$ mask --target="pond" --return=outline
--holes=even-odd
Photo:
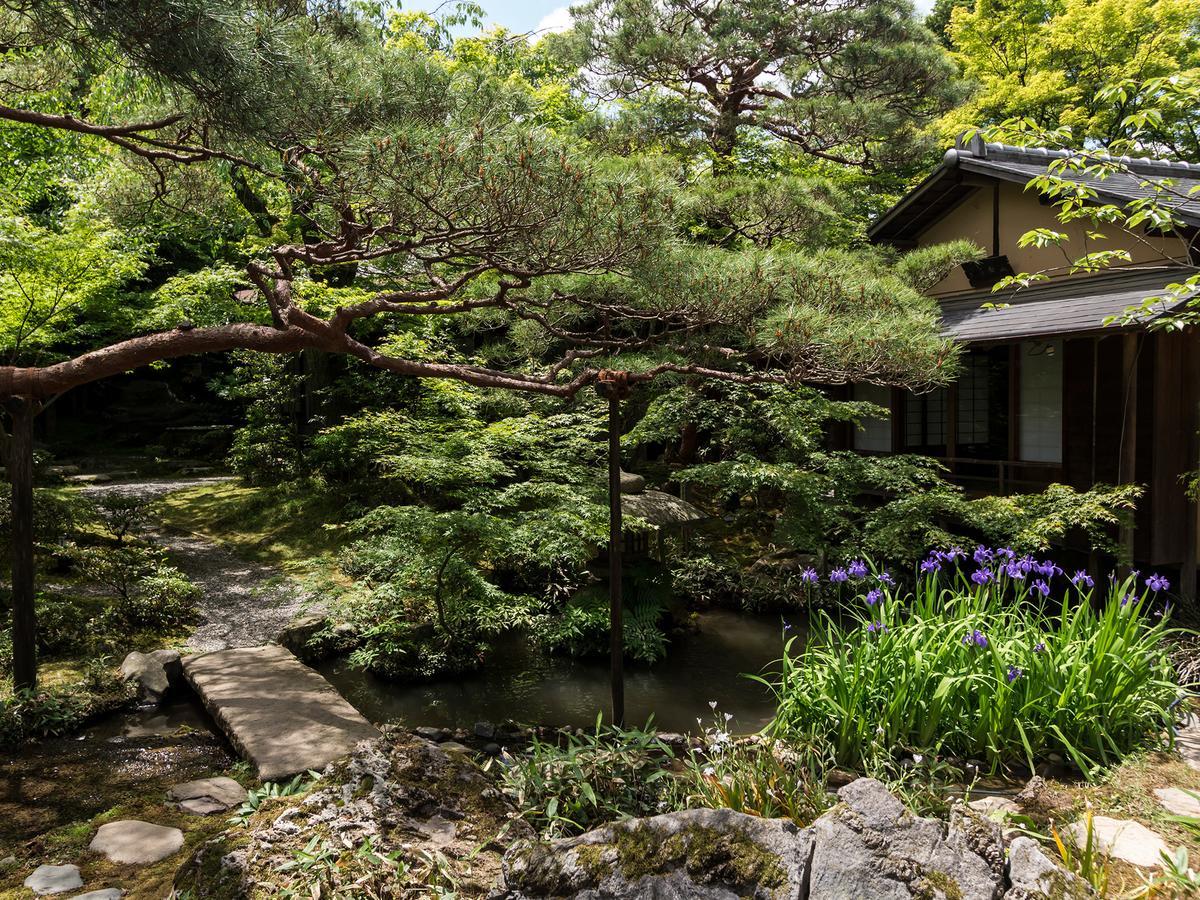
[[[581,727],[591,727],[600,711],[608,715],[610,704],[608,659],[581,660],[545,654],[523,636],[514,634],[499,640],[483,669],[469,676],[416,685],[390,683],[351,668],[344,659],[330,660],[317,668],[370,721],[469,729],[478,721]],[[721,712],[734,715],[733,727],[740,731],[755,731],[769,721],[775,708],[768,688],[744,675],[769,672],[782,653],[785,622],[790,636],[804,630],[805,613],[757,615],[720,611],[699,613],[698,631],[675,638],[665,659],[652,666],[626,663],[626,722],[641,726],[652,713],[657,727],[665,731],[695,731],[697,717],[707,724],[713,715],[708,703],[715,700]]]

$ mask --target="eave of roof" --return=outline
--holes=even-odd
[[[1052,160],[1071,156],[1071,151],[1056,151],[1043,148],[1026,148],[972,141],[968,147],[956,147],[947,151],[941,164],[926,178],[872,224],[867,231],[869,239],[880,244],[911,241],[931,222],[966,197],[976,187],[965,183],[965,176],[972,175],[1023,185],[1046,171]],[[1193,184],[1200,187],[1200,165],[1147,159],[1121,158],[1121,166],[1133,174],[1115,173],[1106,178],[1081,177],[1104,201],[1125,204],[1148,196],[1151,191],[1142,186],[1140,177],[1174,180],[1184,195]],[[1200,226],[1200,200],[1175,203],[1174,210],[1179,219],[1192,226]]]
[[[1011,342],[1017,340],[1083,335],[1117,331],[1117,327],[1104,325],[1105,319],[1160,293],[1167,284],[1182,282],[1193,270],[1167,268],[1151,270],[1117,271],[1077,278],[1059,279],[1051,283],[996,292],[982,290],[940,300],[944,335],[965,343]],[[1140,318],[1133,326],[1145,325],[1149,321],[1178,307],[1182,300]]]

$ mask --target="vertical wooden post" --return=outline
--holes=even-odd
[[[1135,331],[1122,335],[1122,369],[1124,378],[1123,389],[1123,411],[1117,483],[1133,483],[1136,479],[1137,427],[1137,405],[1138,383],[1137,371],[1139,336]],[[1122,576],[1129,574],[1134,556],[1135,523],[1131,522],[1120,529],[1119,544],[1124,559],[1120,568]]]
[[[37,664],[36,653],[36,617],[34,601],[34,558],[32,465],[33,447],[33,421],[36,409],[33,401],[18,397],[10,399],[6,404],[11,420],[12,430],[7,464],[12,490],[12,558],[11,562],[12,598],[13,683],[16,689],[32,689],[36,687]]]
[[[1184,472],[1200,470],[1200,329],[1192,328],[1184,337],[1185,343],[1183,351],[1184,364],[1183,375],[1184,418],[1183,425],[1188,449]],[[1198,547],[1200,540],[1200,504],[1189,495],[1185,505],[1184,538],[1184,549],[1181,563],[1180,594],[1181,601],[1189,614],[1194,614],[1197,609],[1197,579]]]
[[[620,435],[621,429],[620,396],[618,390],[611,389],[608,396],[609,406],[609,495],[610,517],[609,557],[610,603],[610,639],[612,722],[615,726],[624,727],[624,717],[622,561],[621,557],[623,533],[621,499]]]

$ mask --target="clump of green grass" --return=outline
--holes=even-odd
[[[158,510],[165,524],[170,527],[205,535],[228,545],[242,557],[276,566],[291,575],[303,577],[326,573],[331,568],[333,559],[349,541],[341,525],[349,513],[343,499],[334,496],[317,480],[271,486],[248,486],[235,482],[221,482],[196,486],[171,493],[158,502]]]
[[[887,573],[869,572],[861,562],[834,573],[834,581],[855,583],[860,592],[850,611],[837,620],[821,612],[814,618],[807,645],[798,652],[789,640],[774,687],[779,705],[769,733],[785,739],[825,735],[839,764],[869,770],[875,755],[906,750],[986,760],[993,771],[1022,762],[1030,768],[1051,753],[1062,754],[1089,777],[1132,751],[1160,740],[1171,724],[1171,707],[1179,696],[1163,639],[1168,633],[1169,607],[1159,600],[1168,585],[1160,577],[1112,579],[1098,592],[1084,572],[1068,579],[1055,564],[980,548],[972,563],[959,551],[933,554],[923,565],[913,593],[899,594]]]

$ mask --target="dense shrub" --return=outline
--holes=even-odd
[[[124,545],[116,547],[76,547],[73,556],[83,574],[103,587],[113,600],[104,617],[114,625],[121,628],[163,630],[186,624],[195,620],[201,590],[177,569],[167,564],[159,552],[143,547]]]
[[[1167,588],[1163,578],[1110,580],[1093,594],[1091,579],[1083,572],[1069,579],[1053,563],[980,548],[971,562],[959,551],[936,553],[923,563],[915,594],[896,596],[885,573],[859,577],[857,607],[838,621],[822,613],[813,618],[808,644],[801,649],[789,640],[777,680],[778,710],[768,732],[784,739],[827,738],[839,764],[870,768],[872,754],[905,750],[986,759],[994,769],[1017,763],[1032,766],[1052,751],[1061,754],[1089,775],[1136,749],[1157,741],[1171,723],[1171,708],[1178,695],[1164,641],[1168,628],[1160,592]],[[851,568],[850,577],[863,572],[861,564]]]
[[[818,587],[805,580],[805,567],[789,563],[764,561],[747,566],[735,557],[727,555],[702,554],[674,559],[671,566],[672,587],[674,594],[694,608],[730,607],[752,612],[772,611],[811,605],[819,600],[822,593]]]
[[[0,747],[13,746],[29,738],[65,735],[82,726],[95,717],[122,707],[133,699],[132,690],[113,670],[106,659],[101,658],[90,663],[82,678],[74,684],[52,690],[20,691],[5,700],[0,700]]]
[[[34,537],[39,544],[48,545],[60,542],[71,535],[95,516],[92,503],[85,497],[75,493],[53,488],[36,488],[34,492]],[[0,490],[0,541],[11,544],[11,490]]]
[[[668,804],[672,789],[668,765],[674,754],[658,737],[650,721],[642,730],[602,726],[599,717],[594,730],[577,735],[567,730],[560,732],[558,744],[535,739],[528,752],[520,755],[505,754],[499,759],[501,788],[544,836],[573,835],[624,817],[651,815],[662,812]]]
[[[671,595],[669,574],[657,565],[643,564],[628,567],[623,580],[624,617],[623,622],[623,637],[626,654],[633,659],[654,664],[667,653],[668,637],[664,630]],[[609,591],[606,585],[591,585],[579,591],[558,611],[546,618],[537,633],[539,640],[551,651],[579,657],[609,653],[610,629]]]

